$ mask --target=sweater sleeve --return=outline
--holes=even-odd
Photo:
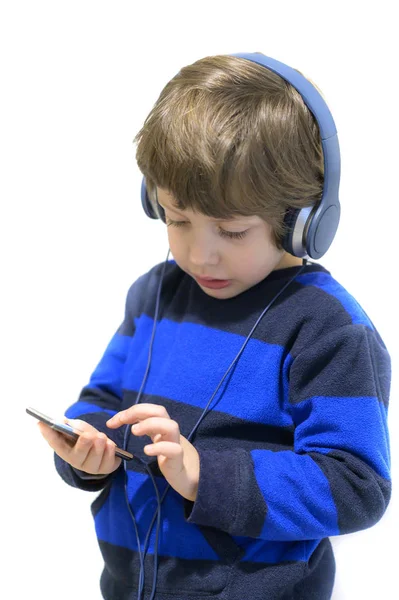
[[[115,442],[117,446],[123,447],[124,428],[115,430],[108,428],[105,424],[108,419],[121,409],[122,395],[122,377],[131,339],[134,334],[134,321],[140,289],[144,278],[139,278],[130,288],[126,298],[124,319],[107,346],[100,361],[91,376],[88,384],[81,391],[77,401],[66,410],[65,416],[72,419],[80,419],[87,422],[106,435]],[[55,465],[58,472],[65,482],[74,487],[89,491],[97,491],[103,488],[112,477],[113,473],[106,477],[94,477],[74,468],[56,454],[54,454]]]
[[[382,517],[390,500],[391,493],[389,436],[387,418],[391,376],[390,356],[376,330],[361,324],[348,324],[323,335],[293,358],[289,354],[289,386],[288,409],[295,425],[293,450],[276,451],[261,449],[249,451],[239,448],[221,452],[199,450],[200,470],[198,494],[194,503],[184,500],[187,522],[218,528],[232,535],[280,541],[316,539],[354,532],[371,527]]]

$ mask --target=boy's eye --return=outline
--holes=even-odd
[[[248,230],[245,230],[241,232],[231,232],[224,230],[221,228],[219,228],[219,233],[222,237],[226,237],[232,239],[241,239],[247,234]],[[180,227],[188,223],[185,221],[174,221],[168,218],[166,223],[168,227],[170,225]]]
[[[223,237],[227,237],[231,239],[241,239],[247,234],[248,230],[245,230],[241,232],[232,232],[226,231],[220,228],[219,229],[219,234]]]

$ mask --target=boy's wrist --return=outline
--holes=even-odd
[[[84,471],[79,470],[74,467],[71,467],[73,470],[81,479],[86,480],[94,480],[105,479],[110,474],[91,474]]]

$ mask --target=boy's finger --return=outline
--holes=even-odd
[[[82,420],[78,419],[70,419],[65,417],[65,423],[70,425],[77,433],[86,432],[98,433],[98,430],[88,423]]]
[[[108,439],[104,452],[102,461],[99,467],[99,473],[108,473],[113,471],[121,463],[121,459],[115,456],[115,449],[116,445]]]
[[[78,465],[77,468],[81,468],[81,466],[86,460],[93,446],[94,440],[97,436],[91,432],[86,432],[79,435],[79,436],[71,452],[71,458],[74,462],[74,466]]]
[[[58,456],[76,468],[97,474],[102,466],[106,452],[106,448],[110,446],[110,450],[106,457],[107,462],[111,470],[115,463],[115,453],[114,449],[116,446],[104,433],[100,433],[96,430],[82,433],[76,441],[70,440],[62,434],[54,430],[49,426],[39,421],[39,427],[43,436]]]
[[[146,445],[144,448],[144,452],[148,455],[153,456],[157,456],[162,455],[168,458],[172,459],[183,458],[183,451],[182,447],[178,444],[171,442],[157,442],[157,443]]]
[[[106,445],[106,438],[105,434],[101,434],[96,436],[91,445],[90,449],[82,463],[80,468],[85,471],[90,473],[97,474],[99,470],[100,465],[102,461]]]
[[[125,410],[118,412],[106,422],[107,427],[116,428],[124,424],[131,424],[139,422],[150,417],[159,417],[169,419],[170,417],[166,410],[166,408],[160,405],[145,403],[135,405]]]
[[[180,439],[180,432],[178,423],[174,420],[158,417],[151,417],[132,427],[132,432],[136,435],[147,435],[154,438],[157,434],[161,434],[164,438],[165,441],[169,441],[179,443]]]
[[[40,421],[38,425],[42,435],[50,446],[59,456],[65,460],[68,460],[73,447],[74,442],[69,440],[64,436],[60,433],[54,430],[49,426],[41,422]]]

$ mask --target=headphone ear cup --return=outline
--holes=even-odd
[[[284,217],[284,223],[287,228],[285,236],[282,243],[283,247],[287,252],[296,257],[302,258],[306,257],[315,258],[311,250],[312,246],[311,242],[313,239],[311,235],[309,237],[309,230],[314,222],[315,206],[310,206],[299,209],[293,208],[288,209]]]
[[[284,224],[286,228],[286,232],[284,237],[282,243],[284,250],[290,254],[295,256],[293,245],[293,234],[296,222],[299,215],[300,209],[290,208],[286,212],[284,218]]]
[[[146,183],[145,177],[143,177],[141,187],[141,202],[145,213],[148,217],[152,219],[156,219],[160,218],[165,224],[166,220],[165,215],[163,208],[156,202],[157,207],[157,211],[155,210],[152,202],[150,201],[147,188]]]

